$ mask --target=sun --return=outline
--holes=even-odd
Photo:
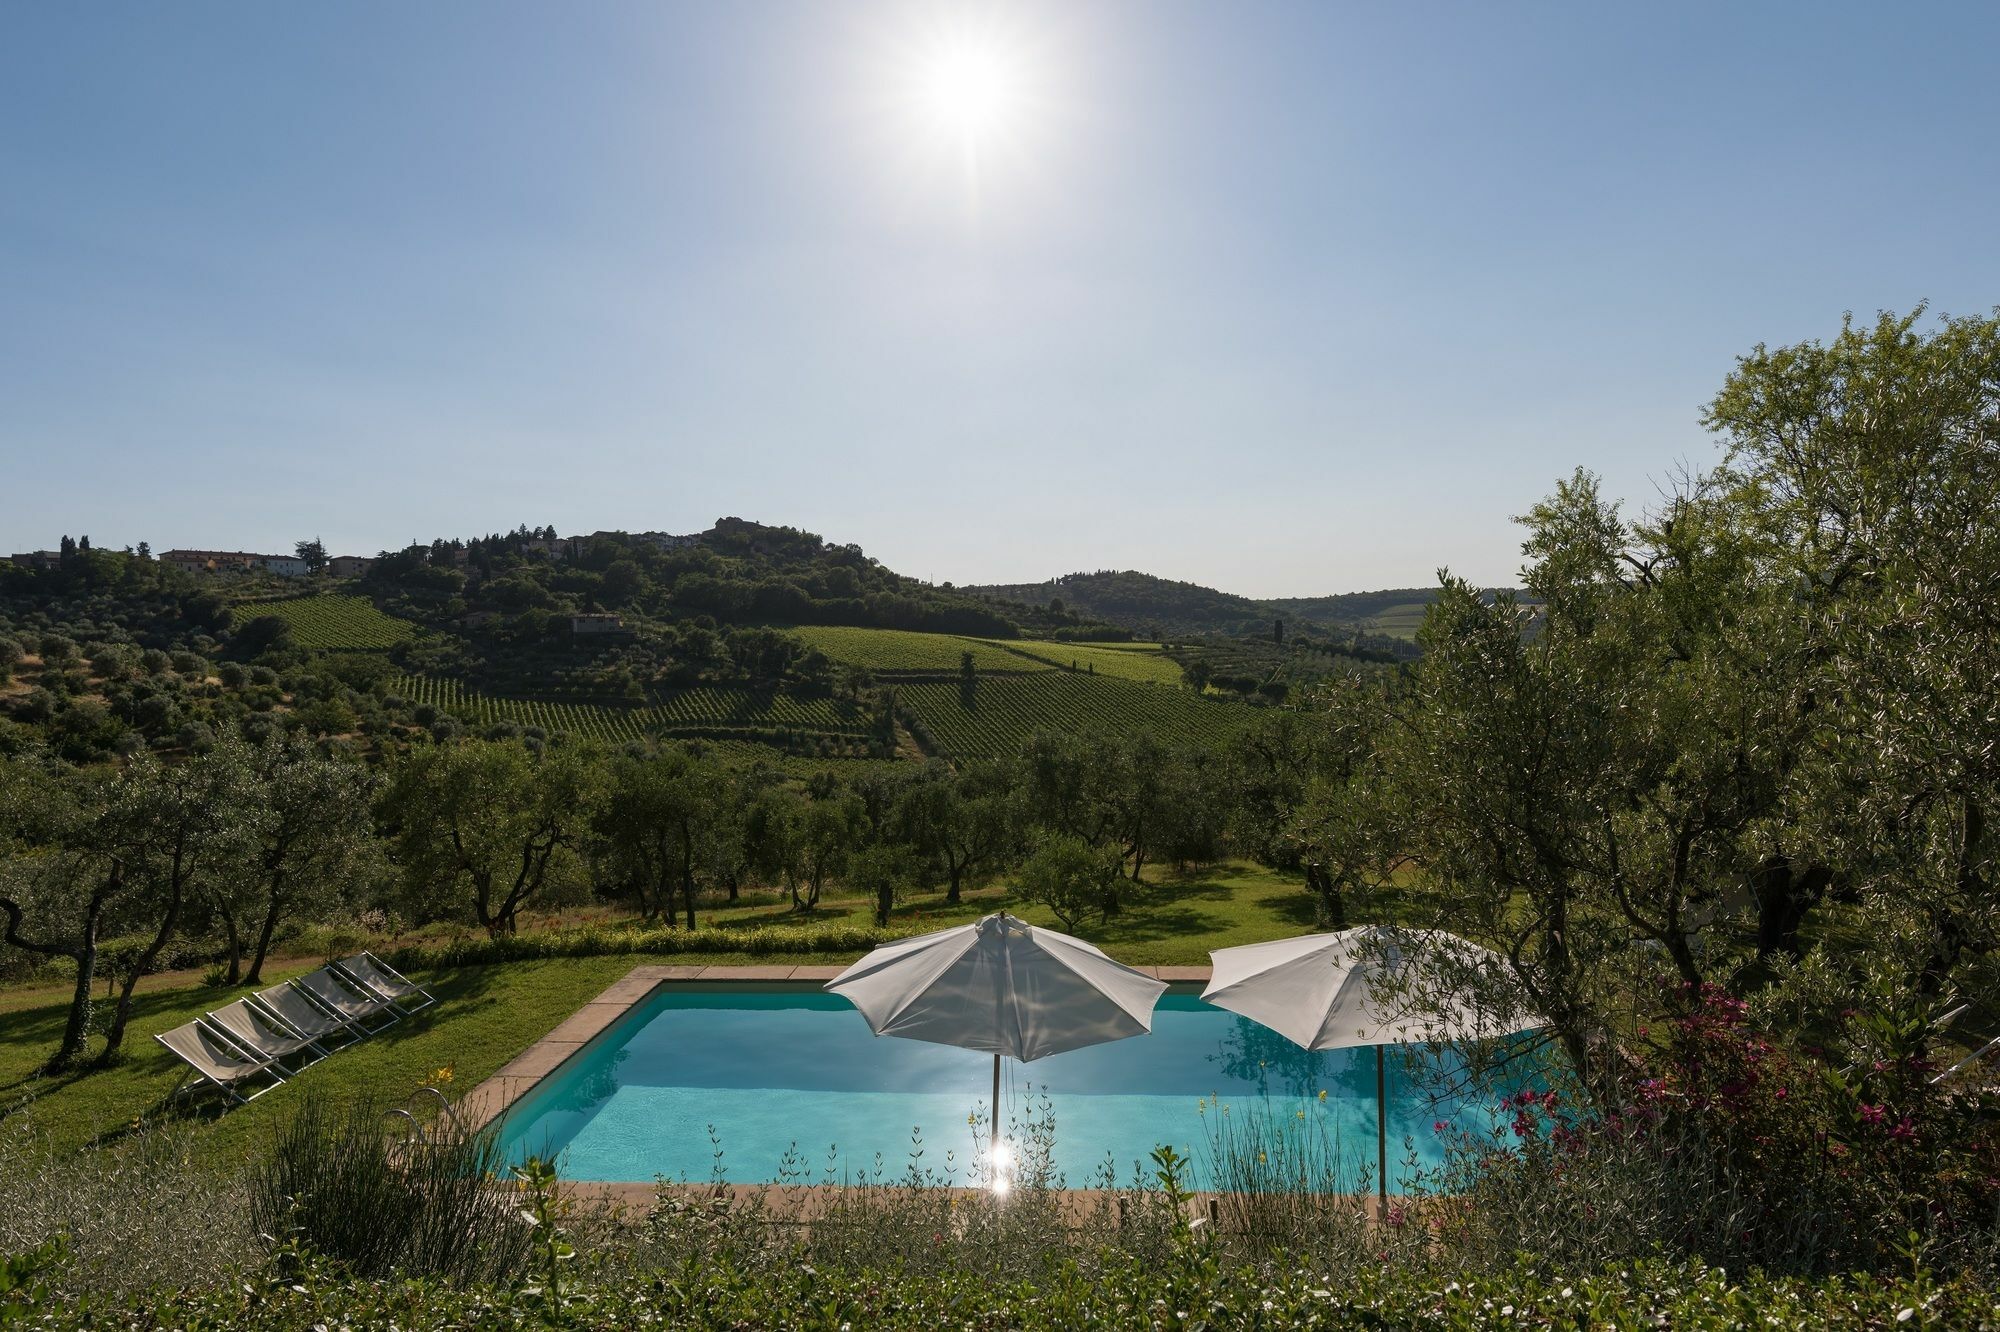
[[[942,35],[918,62],[915,95],[918,110],[932,129],[973,148],[1004,136],[1018,128],[1025,104],[1026,77],[1017,52],[995,34],[965,32]]]
[[[1060,25],[1028,20],[1021,8],[961,1],[898,11],[880,7],[867,39],[873,58],[855,64],[869,136],[884,149],[883,160],[895,167],[897,193],[907,205],[927,208],[950,200],[962,203],[967,219],[977,223],[1004,197],[1016,217],[1060,165],[1073,105],[1063,92],[1075,83],[1066,61],[1069,44]]]

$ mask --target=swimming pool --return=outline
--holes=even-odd
[[[662,986],[509,1109],[499,1131],[510,1160],[553,1156],[566,1179],[589,1181],[711,1180],[719,1167],[731,1183],[833,1179],[906,1171],[915,1134],[922,1137],[924,1167],[943,1171],[949,1154],[960,1183],[974,1183],[975,1132],[968,1122],[991,1098],[991,1056],[950,1047],[876,1036],[846,1000],[810,987],[697,982]],[[1363,1163],[1373,1170],[1376,1133],[1376,1065],[1371,1048],[1308,1053],[1255,1023],[1203,1003],[1192,993],[1170,991],[1158,1001],[1152,1034],[1006,1067],[1002,1121],[1020,1122],[1045,1100],[1053,1117],[1053,1162],[1069,1187],[1087,1187],[1108,1159],[1122,1184],[1157,1145],[1171,1145],[1194,1161],[1195,1187],[1211,1187],[1208,1117],[1228,1106],[1239,1124],[1259,1114],[1337,1141],[1357,1180]],[[1483,1132],[1494,1123],[1492,1107],[1468,1104],[1441,1108],[1415,1089],[1394,1058],[1388,1060],[1390,1187],[1399,1187],[1407,1137],[1422,1165],[1437,1165],[1446,1128]]]

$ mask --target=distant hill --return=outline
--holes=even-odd
[[[1427,588],[1265,601],[1129,571],[1077,574],[1041,585],[957,588],[903,576],[852,546],[799,530],[726,517],[699,533],[599,531],[565,538],[548,526],[419,544],[380,554],[360,576],[186,570],[158,559],[70,543],[54,560],[0,561],[0,699],[0,753],[41,742],[74,762],[96,762],[140,744],[158,752],[194,752],[228,729],[259,740],[280,724],[383,753],[460,734],[574,736],[617,746],[654,740],[707,744],[738,758],[802,766],[1008,755],[1038,729],[1150,734],[1175,743],[1216,746],[1255,716],[1330,677],[1388,670],[1418,653],[1410,637],[1433,594]],[[223,694],[164,695],[161,674],[222,683]]]
[[[1435,588],[1395,589],[1307,598],[1253,599],[1190,583],[1170,580],[1135,571],[1075,573],[1045,583],[964,587],[958,591],[1041,609],[1059,601],[1059,610],[1083,618],[1108,622],[1142,634],[1155,630],[1167,636],[1206,635],[1240,636],[1267,634],[1277,618],[1301,632],[1378,634],[1401,639],[1410,639],[1423,610],[1435,596]]]
[[[974,586],[958,590],[988,599],[1032,607],[1053,607],[1058,612],[1108,622],[1139,632],[1156,629],[1169,636],[1193,634],[1234,634],[1269,629],[1269,616],[1260,602],[1195,584],[1165,579],[1133,570],[1072,574],[1040,584]]]

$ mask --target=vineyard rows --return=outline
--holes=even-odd
[[[1117,679],[1178,685],[1182,678],[1180,667],[1153,644],[1075,644],[1033,639],[1011,640],[981,639],[953,635],[858,627],[808,626],[791,631],[833,660],[884,673],[957,673],[965,653],[971,652],[978,673],[1015,675],[1067,668]]]
[[[976,670],[1015,673],[1048,670],[1049,663],[1011,652],[988,641],[951,635],[899,630],[833,626],[805,626],[790,632],[833,660],[880,672],[957,672],[964,652],[972,652]]]
[[[427,705],[458,717],[479,728],[510,721],[522,727],[538,727],[551,734],[560,732],[584,738],[611,741],[637,740],[655,732],[655,709],[620,707],[497,697],[464,689],[457,680],[403,675],[392,684],[393,691],[419,705]]]
[[[951,757],[992,757],[1013,753],[1038,729],[1078,732],[1150,733],[1167,742],[1223,743],[1250,718],[1250,711],[1238,705],[1199,699],[1188,692],[1120,680],[1054,671],[1030,676],[980,679],[971,710],[964,707],[957,684],[950,683],[914,683],[899,690],[898,701],[924,725],[936,746]]]
[[[467,689],[456,680],[403,674],[391,686],[402,697],[460,718],[475,730],[505,723],[612,743],[652,737],[698,739],[712,749],[748,760],[760,757],[810,765],[864,761],[869,720],[851,703],[710,687],[687,691],[656,705],[630,706],[498,697]],[[1079,732],[1151,733],[1164,741],[1214,745],[1226,741],[1252,714],[1239,704],[1201,700],[1187,690],[1062,670],[980,676],[971,710],[964,707],[957,682],[912,682],[897,688],[898,706],[915,719],[936,749],[951,757],[990,757],[1013,753],[1038,729]]]
[[[690,690],[651,707],[501,697],[467,689],[458,680],[402,674],[392,684],[393,691],[415,704],[432,706],[482,728],[505,722],[597,740],[619,742],[653,736],[725,737],[735,733],[787,743],[813,744],[822,736],[826,743],[848,749],[868,732],[867,719],[851,704],[829,700],[803,700],[784,695],[756,695],[747,690],[716,688]]]
[[[349,595],[327,595],[242,604],[235,609],[235,619],[239,624],[265,616],[276,616],[289,622],[293,638],[300,647],[315,650],[383,650],[413,637],[416,629],[409,622],[382,613],[365,597]]]
[[[994,641],[993,645],[1011,653],[1020,654],[1057,667],[1092,673],[1096,676],[1178,686],[1183,680],[1179,664],[1159,651],[1131,647],[1034,640]]]
[[[859,734],[867,731],[867,719],[854,704],[828,699],[802,699],[782,694],[763,695],[740,689],[697,688],[669,698],[657,710],[666,726],[695,724],[707,726],[736,724],[767,729],[774,727],[817,732]]]

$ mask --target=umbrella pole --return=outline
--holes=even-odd
[[[1379,1045],[1375,1046],[1378,1105],[1378,1194],[1380,1202],[1380,1211],[1378,1222],[1385,1223],[1387,1218],[1387,1197],[1386,1174],[1387,1152],[1386,1121],[1386,1080],[1384,1048]]]
[[[1001,1065],[1001,1053],[995,1050],[993,1062],[993,1089],[989,1133],[989,1164],[990,1184],[997,1188],[1000,1178],[1000,1159],[998,1154],[1000,1117]]]

